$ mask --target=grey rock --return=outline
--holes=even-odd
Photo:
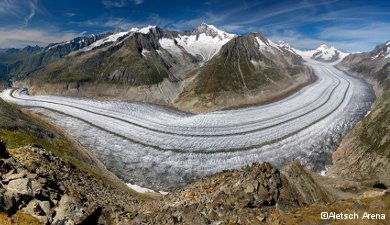
[[[8,191],[24,195],[33,195],[33,191],[31,185],[31,180],[27,178],[19,178],[21,179],[17,179],[10,181],[6,188]]]
[[[3,177],[6,178],[2,181],[8,183],[10,181],[22,178],[25,178],[26,177],[26,173],[24,172],[20,172],[22,173],[10,174]]]
[[[47,201],[41,201],[34,199],[33,200],[29,202],[29,203],[26,207],[22,209],[22,211],[28,214],[32,215],[38,219],[38,220],[44,224],[46,224],[52,220],[51,215],[50,207],[50,203]]]

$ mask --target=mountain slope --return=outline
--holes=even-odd
[[[348,55],[342,62],[338,64],[339,68],[357,76],[362,77],[374,85],[377,97],[377,99],[368,115],[349,133],[333,156],[334,164],[330,172],[333,174],[345,177],[349,179],[368,180],[373,183],[380,182],[390,185],[390,177],[388,173],[390,169],[390,87],[390,58],[386,58],[386,54],[379,54],[387,51],[390,42],[386,42],[386,44],[380,45],[370,52]]]
[[[298,86],[310,81],[310,71],[303,65],[302,60],[299,56],[273,43],[267,39],[260,33],[251,33],[246,36],[238,36],[223,45],[219,53],[203,66],[199,74],[183,91],[179,104],[189,108],[200,105],[205,108],[223,105],[230,107],[237,106],[236,101],[247,104],[251,104],[265,102],[277,97]],[[250,95],[254,97],[250,99],[244,99]]]
[[[380,70],[389,62],[390,58],[390,41],[388,41],[384,44],[376,46],[373,50],[369,52],[357,53],[348,55],[345,59],[338,64],[338,67],[345,69],[352,73],[356,73],[358,75],[364,75],[368,78],[372,78],[372,74]]]
[[[70,53],[85,47],[91,44],[96,41],[106,37],[112,33],[102,33],[104,34],[89,36],[91,37],[79,37],[69,41],[62,43],[55,44],[51,44],[44,48],[36,46],[28,46],[22,49],[9,49],[2,53],[0,53],[0,73],[9,78],[16,79],[23,79],[31,73],[47,65],[63,58]]]

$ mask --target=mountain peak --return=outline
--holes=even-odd
[[[213,25],[210,25],[204,22],[202,22],[198,27],[194,29],[191,33],[194,35],[206,34],[207,36],[218,37],[221,39],[230,38],[230,39],[234,37],[235,36],[234,34],[230,34],[217,28]]]
[[[157,28],[158,27],[154,25],[150,25],[140,28],[135,27],[130,29],[129,28],[129,32],[135,32],[139,33],[148,34],[152,28],[153,29]]]
[[[341,51],[337,49],[333,46],[329,46],[325,44],[321,44],[317,49],[313,50],[309,50],[303,51],[299,50],[295,50],[297,53],[303,57],[310,58],[320,61],[329,62],[336,62],[342,59],[349,54]]]
[[[321,51],[322,50],[328,50],[339,51],[333,46],[329,46],[325,44],[322,44],[316,49]]]

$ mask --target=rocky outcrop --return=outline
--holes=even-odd
[[[239,170],[227,171],[196,181],[182,189],[175,191],[162,200],[148,204],[140,208],[137,215],[132,219],[132,224],[247,224],[258,224],[262,222],[274,223],[278,221],[278,210],[288,210],[293,207],[307,205],[313,203],[324,203],[330,201],[331,196],[321,189],[310,177],[306,172],[302,173],[304,169],[297,163],[287,169],[286,172],[281,172],[267,163],[262,164],[258,163],[254,163]],[[301,191],[310,190],[318,189],[309,194]],[[309,179],[311,182],[306,183]]]
[[[274,168],[268,163],[261,164],[257,163],[239,170],[227,171],[199,180],[160,199],[155,200],[141,195],[132,195],[114,188],[69,164],[38,146],[28,146],[7,151],[2,147],[2,155],[10,158],[0,157],[0,212],[6,213],[10,217],[20,212],[33,216],[43,224],[190,224],[230,223],[243,224],[254,224],[265,221],[274,222],[278,220],[276,212],[280,210],[288,210],[293,207],[308,205],[314,203],[325,203],[331,201],[331,196],[323,191],[300,165],[296,163],[282,172]]]
[[[296,162],[291,163],[280,170],[274,168],[268,163],[256,163],[236,170],[226,171],[201,179],[196,180],[185,187],[173,191],[167,195],[156,199],[143,195],[136,195],[116,189],[97,178],[92,174],[79,169],[55,156],[39,146],[32,145],[21,148],[11,149],[1,148],[2,155],[7,157],[0,157],[0,223],[4,217],[4,213],[14,221],[21,215],[30,215],[42,224],[142,224],[280,224],[300,224],[305,221],[319,220],[319,211],[325,211],[334,205],[345,210],[352,210],[355,204],[362,204],[360,209],[368,209],[371,203],[381,202],[378,212],[386,211],[389,207],[386,192],[376,190],[367,192],[355,200],[350,200],[353,204],[338,201],[312,174]]]
[[[12,216],[19,212],[32,215],[43,224],[111,224],[114,222],[118,224],[126,219],[125,209],[128,213],[134,210],[134,205],[139,204],[141,200],[138,200],[130,194],[111,187],[103,182],[65,162],[52,154],[37,146],[25,146],[27,147],[11,150],[9,158],[0,157],[0,211]],[[2,156],[3,155],[6,150],[2,149]]]

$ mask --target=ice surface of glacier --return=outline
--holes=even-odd
[[[41,113],[78,139],[80,143],[90,150],[113,172],[126,182],[150,188],[162,190],[184,184],[196,177],[200,177],[226,169],[237,168],[255,161],[268,161],[277,166],[281,166],[292,160],[298,160],[310,169],[319,172],[331,163],[331,154],[345,133],[365,115],[374,99],[371,88],[363,81],[349,76],[335,68],[330,64],[315,62],[308,59],[308,63],[319,78],[315,83],[282,100],[266,105],[194,115],[183,113],[144,103],[133,103],[114,101],[101,101],[89,99],[54,96],[28,96],[25,90],[19,89],[15,91],[7,90],[1,93],[1,97],[8,102],[24,106],[28,106]]]

